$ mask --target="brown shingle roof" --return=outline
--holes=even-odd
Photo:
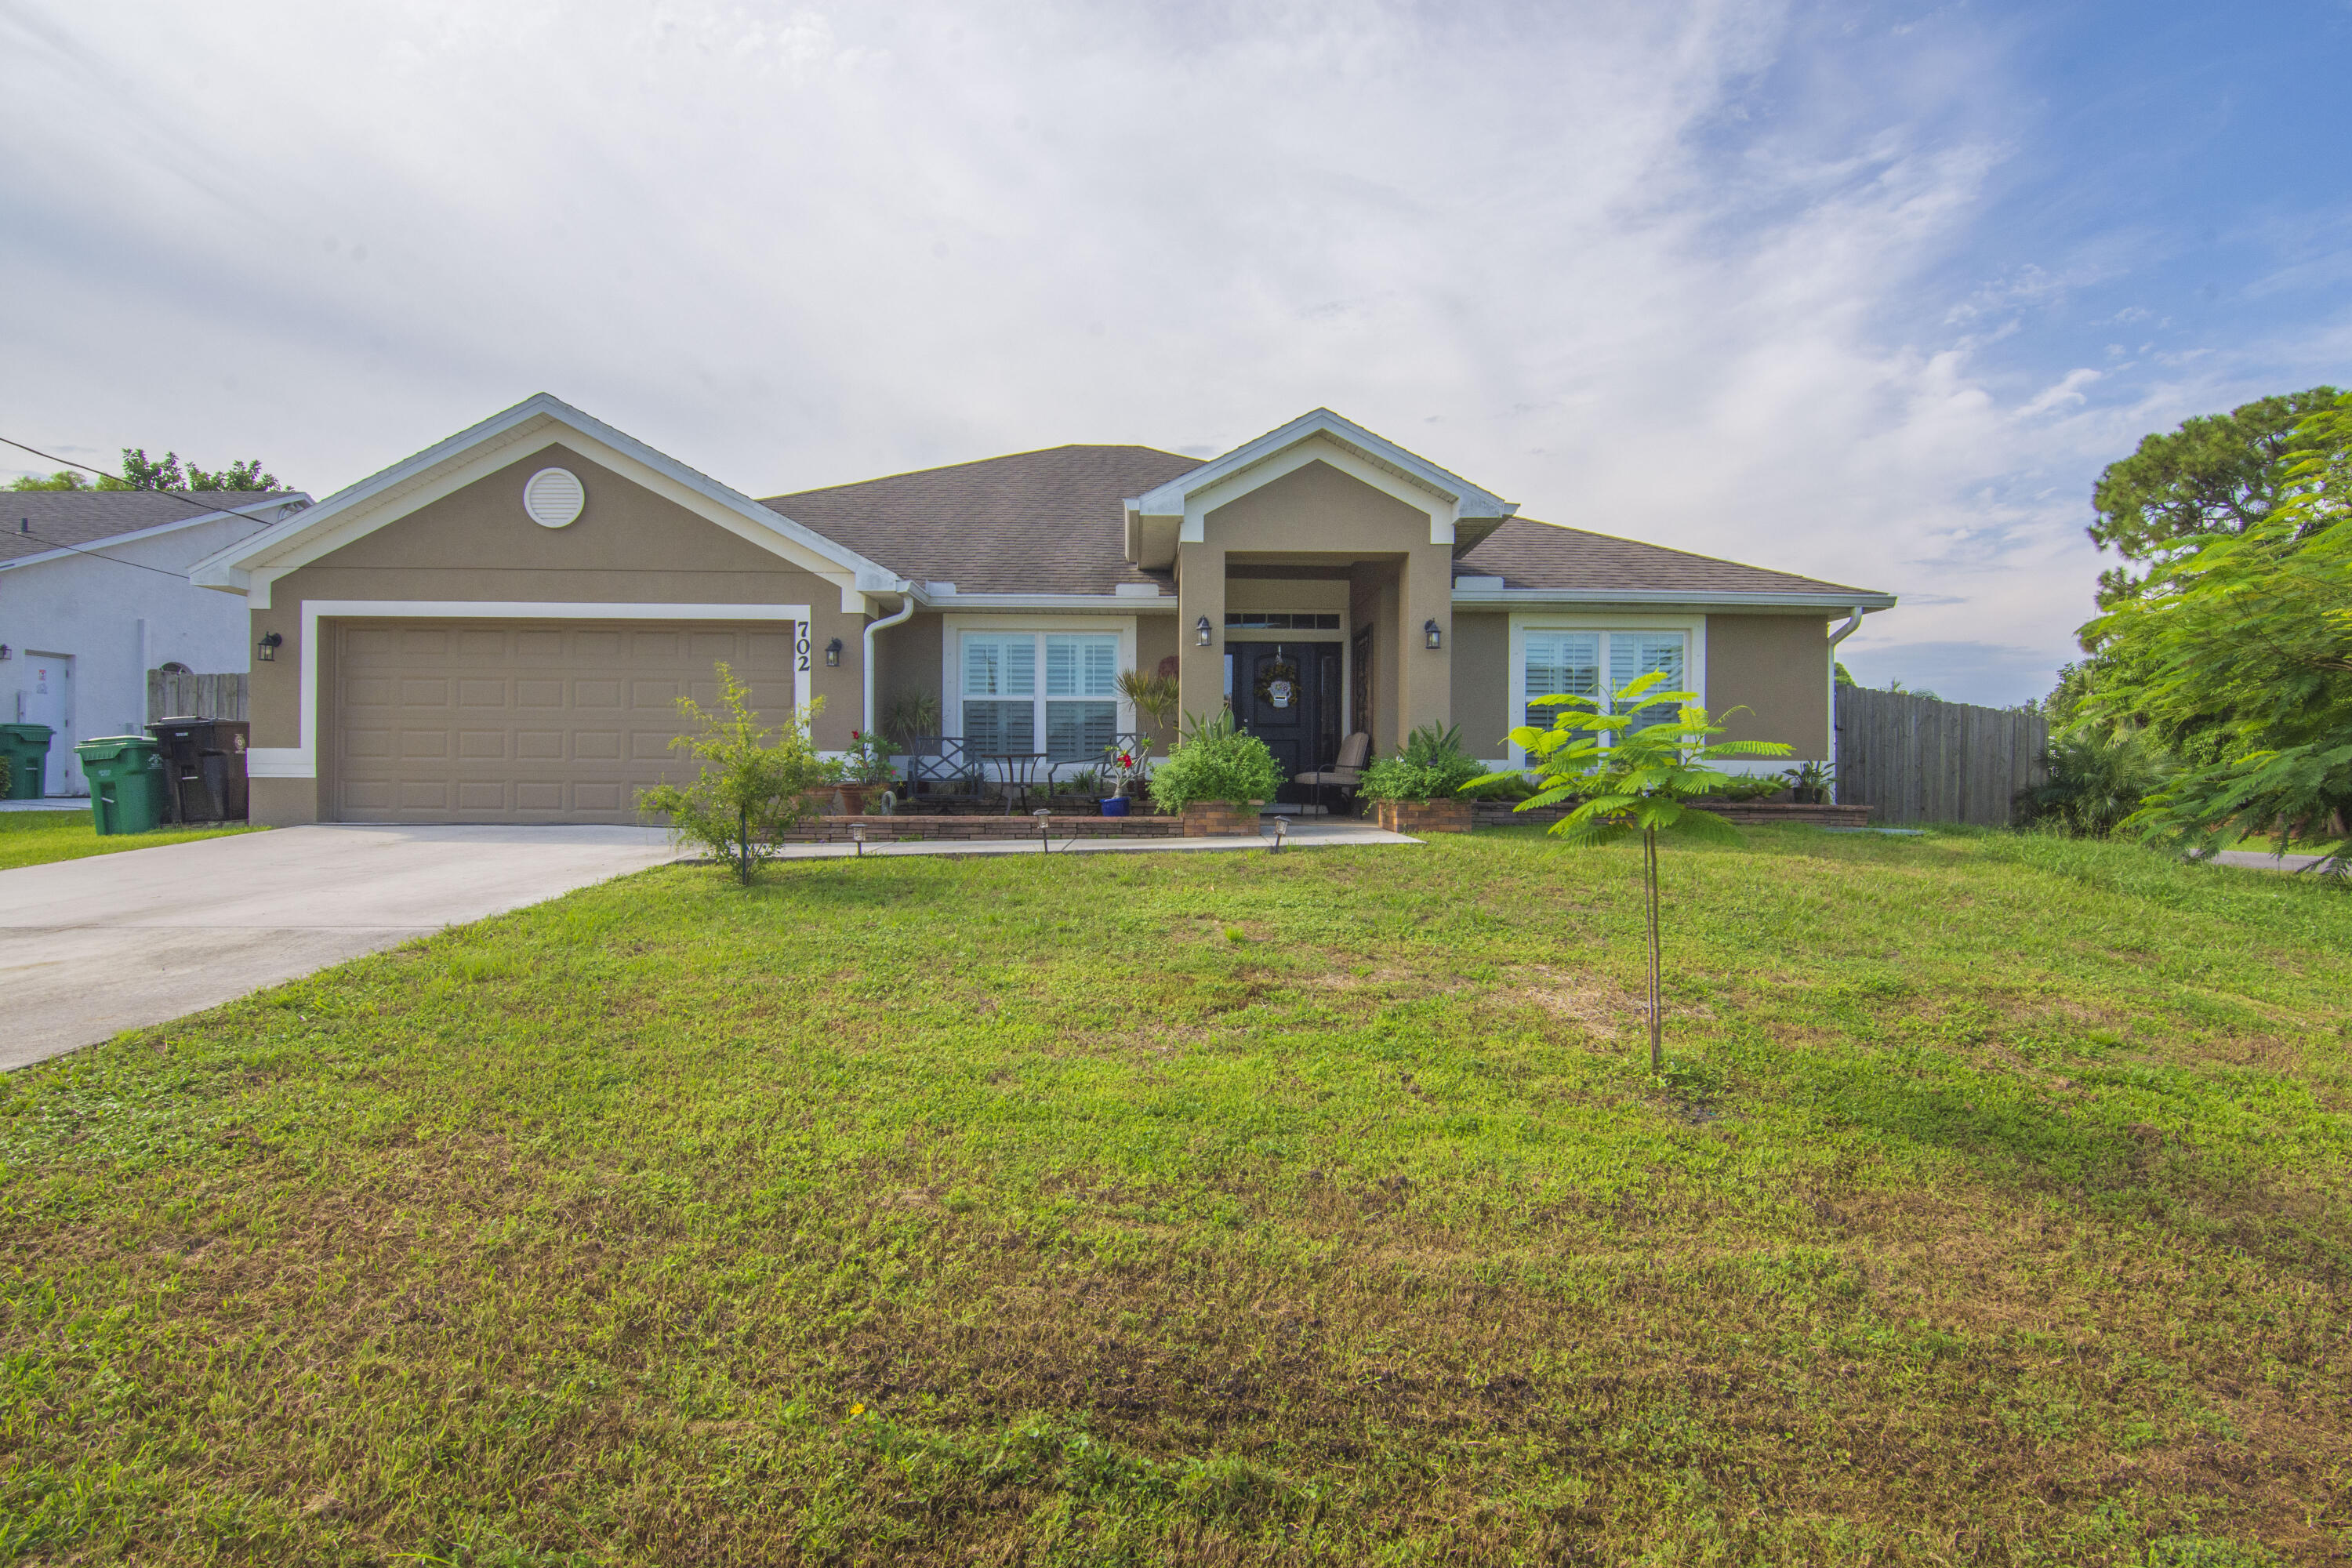
[[[1197,459],[1143,447],[1072,445],[770,498],[763,504],[911,579],[955,583],[960,592],[1108,594],[1116,584],[1155,581],[1125,561],[1123,501],[1201,466]],[[1654,593],[1873,595],[1869,591],[1523,518],[1512,518],[1455,563],[1456,576],[1501,576],[1509,589]]]
[[[1506,588],[1575,592],[1626,591],[1877,596],[1874,592],[1515,516],[1456,562],[1456,576],[1502,576]]]
[[[103,540],[230,510],[298,499],[299,492],[0,491],[0,562],[49,552],[61,546],[89,548]],[[247,514],[256,531],[278,520],[274,507]]]
[[[1143,447],[1072,445],[764,499],[763,504],[914,581],[953,581],[960,592],[1109,594],[1117,584],[1155,581],[1126,562],[1123,502],[1199,466],[1201,460]]]

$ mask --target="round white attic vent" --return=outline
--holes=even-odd
[[[535,473],[527,482],[522,495],[526,512],[534,522],[550,529],[564,527],[579,518],[584,504],[584,488],[576,475],[563,468],[550,468]]]

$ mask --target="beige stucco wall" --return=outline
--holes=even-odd
[[[1163,658],[1179,654],[1180,621],[1175,615],[1139,616],[1136,625],[1137,669],[1147,673],[1155,672]],[[1178,734],[1174,726],[1156,730],[1146,717],[1138,713],[1137,721],[1151,738],[1150,749],[1163,754]]]
[[[1247,575],[1247,561],[1229,564],[1229,555],[1278,555],[1379,564],[1381,584],[1366,595],[1361,567],[1355,571],[1351,598],[1377,616],[1375,708],[1370,727],[1381,748],[1391,749],[1410,728],[1444,721],[1451,702],[1451,550],[1430,542],[1430,515],[1319,460],[1306,464],[1205,514],[1203,541],[1179,546],[1180,625],[1190,626],[1204,614],[1217,633],[1212,647],[1182,647],[1185,711],[1213,712],[1222,704],[1227,577]],[[1448,635],[1439,651],[1423,647],[1422,626],[1433,618]]]
[[[1826,618],[1813,615],[1710,615],[1706,621],[1706,693],[1711,711],[1727,725],[1726,739],[1776,741],[1794,747],[1790,761],[1827,760],[1830,755],[1830,656]]]
[[[1502,759],[1510,755],[1507,735],[1514,721],[1510,716],[1509,620],[1507,614],[1457,612],[1454,619],[1452,666],[1452,722],[1460,727],[1463,747],[1474,757]]]
[[[877,723],[887,716],[892,700],[903,694],[927,694],[944,707],[942,684],[944,617],[942,612],[919,610],[909,620],[879,632],[876,637]]]
[[[812,695],[824,700],[814,736],[823,750],[844,749],[861,718],[862,616],[842,613],[839,587],[554,442],[462,489],[425,505],[276,581],[269,609],[252,611],[252,638],[275,630],[285,639],[275,660],[253,665],[249,699],[252,745],[288,748],[301,743],[299,707],[303,603],[308,600],[447,601],[482,600],[629,604],[805,604],[812,614]],[[522,510],[522,488],[530,475],[550,465],[567,468],[582,479],[587,499],[580,518],[562,530],[539,527]],[[316,819],[317,780],[256,780],[252,796],[256,821],[294,823]],[[333,673],[321,666],[319,685],[320,706],[332,711]],[[835,637],[844,644],[840,666],[826,668],[822,650]]]
[[[1227,610],[1297,613],[1343,613],[1348,609],[1349,585],[1343,575],[1327,579],[1292,579],[1255,578],[1237,574],[1246,568],[1237,568],[1225,585]]]

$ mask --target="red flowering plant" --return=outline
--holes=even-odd
[[[858,785],[883,786],[897,782],[898,773],[890,760],[887,743],[879,734],[868,731],[852,731],[852,746],[845,752],[845,782]]]
[[[1107,763],[1106,771],[1112,782],[1112,795],[1139,799],[1145,793],[1149,779],[1149,759],[1140,749],[1130,749],[1115,744],[1105,748]]]

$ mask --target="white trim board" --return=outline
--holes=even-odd
[[[291,747],[253,747],[247,755],[249,778],[317,778],[315,748],[319,727],[320,620],[324,619],[553,619],[574,620],[787,621],[797,622],[794,706],[805,709],[811,698],[809,607],[805,605],[698,604],[637,604],[483,601],[378,601],[305,600],[301,626],[297,724],[299,743]]]

